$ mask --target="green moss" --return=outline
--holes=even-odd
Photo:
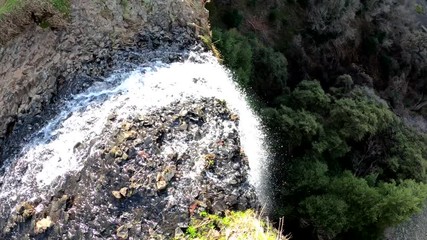
[[[38,25],[42,28],[45,29],[50,27],[50,23],[48,21],[44,20]]]
[[[198,229],[194,226],[189,226],[186,231],[186,234],[191,238],[196,238],[198,235]]]
[[[423,6],[419,4],[416,4],[415,9],[416,13],[419,14],[423,15],[425,14],[425,10]]]
[[[176,240],[181,239],[200,239],[198,240],[216,239],[220,240],[225,239],[239,239],[275,240],[281,239],[283,240],[287,239],[260,218],[253,210],[248,210],[241,212],[229,212],[223,217],[213,214],[209,214],[206,212],[201,212],[199,216],[195,217],[191,220],[191,225],[187,228],[185,236],[175,238]]]
[[[0,7],[0,17],[1,19],[3,15],[7,14],[12,13],[20,7],[24,6],[27,2],[24,0],[6,0],[4,4]],[[62,13],[67,15],[69,14],[71,9],[71,5],[69,0],[49,0],[49,3],[57,10]],[[32,1],[30,1],[29,4],[36,4]],[[41,2],[47,2],[47,0],[41,0]],[[38,4],[42,4],[40,3],[35,3]]]
[[[69,14],[71,9],[71,5],[69,0],[50,0],[51,4],[59,11],[64,14],[68,15]]]
[[[16,7],[18,7],[21,2],[21,0],[6,0],[6,2],[1,6],[0,7],[0,18],[5,14],[12,12]]]

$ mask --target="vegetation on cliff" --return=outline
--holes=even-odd
[[[175,240],[186,239],[212,240],[215,239],[231,239],[244,240],[248,239],[267,240],[287,240],[288,238],[272,227],[272,225],[264,220],[252,210],[245,210],[247,211],[227,212],[225,216],[221,216],[201,211],[200,216],[193,216],[190,226],[181,235],[175,236]]]
[[[65,14],[69,14],[70,8],[70,2],[67,0],[45,0],[31,1],[31,2],[24,0],[2,0],[0,7],[0,18],[5,17],[5,15],[11,15],[15,13],[17,12],[15,11],[22,11],[26,12],[30,10],[24,8],[26,7],[28,8],[30,3],[33,5],[39,5],[39,7],[41,7],[40,5],[51,6],[57,10]]]
[[[0,0],[0,25],[2,29],[0,33],[0,44],[8,41],[22,32],[23,32],[28,25],[35,23],[43,28],[62,28],[66,23],[66,17],[70,14],[71,3],[67,0],[36,0],[38,1],[30,0]]]
[[[376,1],[275,1],[237,0],[233,1],[214,1],[209,7],[213,29],[213,41],[220,51],[226,65],[234,71],[238,82],[259,100],[261,114],[270,131],[275,158],[271,167],[276,217],[285,216],[285,227],[298,239],[381,239],[384,229],[403,221],[422,209],[427,196],[427,136],[404,123],[398,116],[427,115],[425,94],[427,90],[427,33],[415,17],[422,13],[421,6],[412,1],[401,2],[396,0]]]

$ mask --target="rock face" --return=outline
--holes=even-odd
[[[30,199],[18,205],[11,215],[4,213],[0,218],[0,239],[67,239],[71,238],[78,239],[172,239],[175,234],[184,232],[189,223],[190,217],[203,211],[220,214],[228,210],[242,210],[258,207],[253,187],[249,185],[247,177],[248,163],[241,147],[237,128],[239,123],[238,116],[227,108],[225,102],[212,98],[203,98],[198,100],[188,100],[184,102],[174,102],[167,106],[153,110],[148,114],[133,113],[131,117],[119,122],[112,114],[100,137],[100,142],[89,149],[81,148],[88,152],[84,167],[79,173],[68,176],[51,198],[37,199]],[[76,152],[81,147],[76,145]]]
[[[33,132],[38,126],[29,123],[43,117],[39,116],[48,106],[62,98],[71,92],[76,93],[88,86],[92,82],[101,80],[115,70],[132,67],[132,65],[122,66],[123,59],[130,63],[139,64],[148,58],[167,61],[173,60],[177,57],[176,52],[180,52],[196,42],[198,34],[205,34],[208,28],[206,12],[201,1],[176,1],[172,0],[160,1],[148,0],[144,1],[130,0],[125,1],[115,0],[85,0],[81,1],[71,0],[72,4],[71,14],[68,25],[63,29],[43,29],[35,24],[31,26],[23,33],[0,47],[0,107],[0,158],[2,154],[2,147],[8,139],[23,128],[30,128]],[[164,54],[160,57],[154,54],[157,49],[171,54]],[[151,53],[144,55],[139,54],[145,50]],[[24,134],[18,133],[20,139]]]

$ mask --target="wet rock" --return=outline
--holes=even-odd
[[[125,131],[120,133],[117,137],[117,141],[120,143],[121,143],[128,140],[132,140],[136,139],[138,134],[137,133],[136,131],[132,130],[127,130]]]
[[[117,199],[121,199],[122,197],[122,193],[121,195],[120,191],[112,191],[112,195]]]
[[[120,194],[124,197],[128,196],[128,188],[126,187],[124,187],[119,190]]]
[[[184,234],[183,230],[179,227],[175,228],[174,238],[175,237],[176,239],[180,239],[184,237],[185,234]]]
[[[129,187],[124,187],[122,188],[118,191],[112,191],[113,196],[117,199],[121,199],[124,198],[129,197],[131,196],[133,192],[132,189],[134,189],[137,187],[133,187],[127,188]]]
[[[128,239],[129,236],[128,229],[129,231],[128,226],[125,225],[121,226],[117,229],[116,233],[117,237],[119,237],[121,239]]]
[[[239,116],[236,114],[230,114],[230,120],[234,121],[238,121],[239,120]]]
[[[109,121],[113,121],[117,118],[117,114],[115,113],[111,113],[113,114],[108,115],[108,119]]]
[[[213,202],[212,207],[212,211],[216,214],[220,214],[224,212],[227,208],[227,207],[224,201],[220,200],[216,200],[218,201]]]
[[[47,196],[34,203],[29,201],[30,205],[42,206],[25,222],[22,215],[8,216],[7,223],[2,226],[3,239],[24,239],[28,231],[34,233],[36,219],[48,215],[51,224],[39,224],[40,237],[55,239],[66,239],[74,237],[85,239],[106,239],[110,238],[133,239],[171,239],[190,224],[190,215],[196,216],[203,211],[221,214],[229,210],[244,210],[248,208],[256,208],[258,204],[253,187],[249,184],[247,179],[248,163],[245,155],[241,150],[240,141],[238,133],[228,134],[229,130],[221,126],[231,124],[231,128],[237,128],[240,121],[230,121],[226,103],[219,104],[214,97],[175,102],[145,114],[134,112],[132,117],[122,120],[118,118],[109,123],[96,139],[89,142],[81,142],[85,147],[79,150],[79,154],[87,151],[83,169],[68,176],[54,192],[54,196]],[[118,136],[131,131],[138,133],[136,138],[117,142]],[[179,129],[182,122],[187,124],[187,129]],[[23,213],[27,207],[21,207],[18,212]],[[179,116],[177,125],[175,116]],[[93,145],[92,149],[86,148]]]
[[[157,174],[156,181],[157,181],[156,184],[158,190],[162,190],[166,189],[167,186],[169,181],[175,176],[176,172],[176,166],[167,166],[162,172]]]
[[[121,157],[121,160],[127,160],[128,159],[128,155],[125,153],[123,153]]]
[[[165,180],[161,180],[161,177],[158,181],[157,179],[156,186],[158,190],[162,190],[166,189],[167,186],[167,182]]]
[[[114,157],[121,157],[123,154],[122,150],[117,146],[113,146],[115,147],[111,148],[110,153],[109,151],[110,155],[112,155]]]
[[[50,217],[48,215],[48,217],[38,220],[35,225],[35,233],[38,234],[45,232],[47,229],[53,226],[53,223]]]
[[[176,172],[176,166],[171,165],[173,166],[168,166],[163,170],[162,174],[162,178],[166,181],[168,182],[175,176]]]
[[[184,131],[188,130],[188,124],[185,122],[184,122],[179,126],[179,130]]]
[[[33,205],[27,202],[24,202],[20,204],[16,207],[17,214],[22,216],[24,219],[28,219],[28,218],[32,217],[35,212],[35,209]]]

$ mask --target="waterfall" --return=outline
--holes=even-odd
[[[267,204],[267,189],[264,182],[268,159],[268,152],[262,127],[259,119],[250,107],[245,94],[233,81],[231,73],[212,56],[208,54],[192,53],[187,61],[168,64],[158,62],[147,65],[141,66],[126,74],[116,74],[102,82],[95,84],[82,93],[74,96],[64,104],[57,116],[38,132],[34,134],[32,141],[23,148],[20,154],[13,158],[6,160],[2,170],[4,175],[0,177],[0,212],[12,211],[17,203],[37,198],[45,198],[54,193],[57,188],[64,182],[65,176],[81,171],[88,156],[95,152],[93,146],[100,144],[95,141],[105,127],[109,118],[113,115],[120,119],[124,120],[137,113],[148,113],[154,109],[158,109],[174,101],[181,101],[206,97],[213,97],[224,100],[230,109],[238,113],[240,119],[238,130],[244,152],[248,157],[250,169],[250,183],[255,186],[261,204]]]

